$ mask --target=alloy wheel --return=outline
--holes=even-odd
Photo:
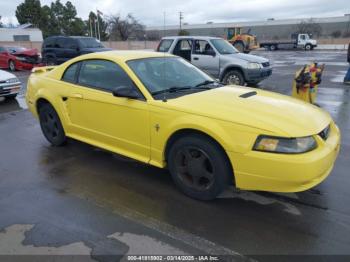
[[[59,126],[56,117],[50,112],[45,112],[42,116],[42,126],[46,135],[50,137],[51,139],[55,139],[59,134]]]
[[[227,78],[227,84],[232,85],[239,85],[241,84],[241,80],[240,79],[237,75],[233,74],[231,75]]]
[[[202,191],[206,190],[211,187],[214,182],[214,169],[211,161],[207,154],[202,150],[196,147],[185,147],[177,152],[175,159],[176,169],[179,177],[184,184],[190,188],[194,189],[198,191]]]

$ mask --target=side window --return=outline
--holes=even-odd
[[[193,49],[194,54],[203,55],[207,55],[208,50],[209,51],[213,51],[213,49],[209,43],[207,42],[209,41],[201,40],[195,40],[194,43],[194,51]]]
[[[77,44],[75,40],[73,39],[67,38],[63,43],[63,48],[71,49],[75,49],[77,48]]]
[[[75,63],[75,64],[69,66],[66,70],[63,75],[62,80],[67,82],[74,83],[76,82],[76,75],[79,63]]]
[[[78,82],[82,85],[112,92],[116,87],[125,86],[129,87],[134,85],[132,81],[126,73],[120,66],[113,62],[104,60],[87,60],[83,62],[80,70]]]
[[[45,38],[44,44],[44,48],[53,48],[54,46],[55,38],[47,38],[46,40]]]
[[[187,39],[183,40],[179,40],[177,44],[176,43],[176,47],[175,49],[179,51],[190,51],[192,47],[192,44],[190,40],[186,40]]]
[[[173,42],[173,40],[171,39],[164,39],[166,40],[161,40],[161,41],[158,47],[157,51],[162,52],[168,52]]]
[[[57,38],[54,45],[55,48],[64,48],[65,40],[64,38],[60,37],[61,38]]]
[[[192,41],[187,39],[182,39],[177,42],[173,52],[173,54],[181,57],[189,61],[191,61],[191,57]]]
[[[305,35],[301,35],[300,38],[301,40],[305,40],[306,39]]]

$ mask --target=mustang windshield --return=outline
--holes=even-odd
[[[156,58],[149,58],[134,60],[128,62],[129,67],[130,67],[143,83],[144,85],[152,95],[155,95],[167,92],[190,91],[206,90],[203,85],[211,85],[215,84],[218,85],[212,78],[191,64],[180,58],[176,57],[158,57]]]

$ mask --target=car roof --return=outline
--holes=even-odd
[[[178,39],[197,39],[202,40],[219,39],[223,39],[219,37],[203,36],[166,36],[168,37],[163,37],[162,40],[166,40],[167,39],[171,40]]]
[[[140,59],[147,58],[168,57],[174,57],[176,56],[167,53],[163,53],[152,51],[129,50],[114,50],[112,51],[107,51],[101,52],[91,53],[78,57],[77,62],[78,60],[93,59],[116,59],[120,61],[127,62],[125,61]]]
[[[84,38],[88,39],[93,38],[95,37],[85,36],[67,36],[61,35],[57,35],[55,36],[50,36],[44,39],[46,40],[46,39],[61,38],[82,38],[80,39]]]

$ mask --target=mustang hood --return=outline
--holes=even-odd
[[[317,107],[303,102],[293,98],[275,93],[250,88],[231,86],[219,88],[187,95],[174,99],[168,100],[167,105],[173,109],[222,120],[244,125],[257,128],[274,133],[277,135],[291,137],[302,137],[317,134],[323,130],[331,122],[331,118],[328,113]]]

